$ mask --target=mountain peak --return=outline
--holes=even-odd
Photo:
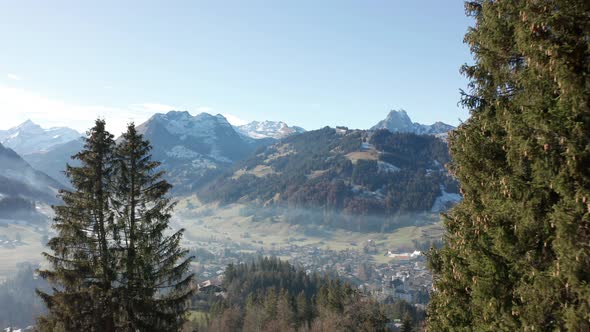
[[[389,115],[398,114],[405,116],[408,116],[407,112],[403,109],[396,110],[394,109],[389,112]]]
[[[164,115],[166,118],[171,119],[175,119],[190,118],[193,116],[187,111],[181,111],[171,110],[164,114],[160,113],[157,113],[155,114],[156,116],[161,115],[159,116]]]
[[[38,129],[42,129],[39,125],[33,122],[32,120],[28,119],[26,121],[17,126],[11,129],[13,130],[17,130],[24,129],[22,130]]]
[[[381,121],[375,126],[371,129],[387,129],[393,132],[414,132],[414,124],[410,118],[405,110],[400,109],[398,110],[391,110],[385,119]]]
[[[446,133],[454,129],[454,127],[445,123],[438,121],[431,125],[426,125],[413,122],[405,110],[400,109],[398,110],[391,110],[385,119],[378,122],[371,130],[386,129],[392,132],[412,133],[421,134],[436,135]]]

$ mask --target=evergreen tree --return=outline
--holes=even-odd
[[[188,273],[190,266],[191,257],[186,257],[188,251],[180,247],[183,230],[179,230],[169,235],[163,234],[168,228],[174,204],[167,195],[172,186],[163,178],[163,171],[156,171],[160,164],[152,160],[150,154],[151,146],[136,130],[134,124],[130,124],[116,149],[114,205],[117,212],[116,235],[117,250],[121,253],[120,266],[124,313],[121,324],[126,331],[177,331],[182,324],[187,307],[186,302],[193,293],[191,286],[192,274]]]
[[[291,306],[290,297],[286,289],[281,289],[281,290],[277,297],[277,307],[275,320],[278,320],[280,326],[282,331],[294,329],[296,318],[294,314],[294,310],[292,304]]]
[[[260,306],[256,302],[255,298],[253,294],[249,294],[246,301],[243,327],[243,331],[258,331],[262,330],[263,326],[263,313]]]
[[[312,308],[310,303],[304,292],[300,292],[297,296],[296,301],[297,316],[297,320],[299,323],[301,328],[305,329],[308,328],[313,316]]]
[[[115,144],[112,135],[105,130],[105,121],[97,120],[94,127],[90,130],[84,146],[84,150],[73,157],[81,162],[80,167],[67,166],[66,174],[72,183],[73,191],[63,190],[59,192],[64,204],[60,206],[54,206],[55,216],[53,225],[59,234],[48,242],[48,246],[54,253],[43,253],[52,268],[40,271],[40,275],[54,285],[52,294],[37,290],[48,308],[48,314],[39,319],[39,329],[50,331],[111,331],[115,330],[116,294],[113,288],[113,284],[116,277],[113,257],[108,245],[113,239],[109,236],[114,225],[113,215],[109,208],[109,198],[112,186],[110,180],[112,172],[112,152]]]
[[[400,332],[412,332],[413,330],[413,322],[411,317],[409,313],[406,313],[402,321],[402,325],[400,329]]]
[[[59,234],[47,243],[53,254],[43,253],[51,265],[51,269],[41,270],[40,275],[54,285],[52,292],[37,291],[50,310],[47,315],[39,319],[39,329],[44,331],[172,331],[180,328],[184,320],[187,301],[192,293],[192,274],[188,274],[190,259],[186,257],[187,251],[179,247],[183,230],[167,235],[173,204],[167,194],[171,187],[162,177],[164,172],[155,170],[160,164],[151,160],[150,145],[137,133],[132,123],[123,136],[120,145],[116,146],[112,135],[105,130],[105,121],[97,120],[94,128],[90,130],[83,150],[74,157],[82,163],[80,167],[67,167],[66,175],[71,179],[73,191],[64,190],[60,194],[64,204],[55,208],[54,226]]]
[[[264,309],[264,321],[265,325],[275,319],[277,315],[277,293],[274,287],[268,290],[264,299],[263,307]]]
[[[435,290],[429,308],[429,329],[439,331],[453,330],[498,331],[534,330],[538,331],[559,330],[590,331],[590,201],[590,80],[590,4],[587,0],[507,1],[480,0],[466,3],[466,12],[475,19],[475,26],[470,28],[465,38],[475,58],[475,64],[463,66],[462,71],[470,80],[470,91],[464,93],[463,104],[470,109],[471,117],[449,136],[450,151],[453,158],[450,168],[459,180],[464,199],[443,219],[448,232],[444,248],[429,253],[429,264],[435,276]]]

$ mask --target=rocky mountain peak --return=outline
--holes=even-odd
[[[386,129],[392,132],[411,133],[417,134],[436,135],[445,134],[455,128],[454,126],[438,121],[431,125],[426,125],[415,122],[412,121],[406,111],[402,109],[398,110],[394,110],[390,111],[386,118],[380,121],[370,129],[373,130]]]

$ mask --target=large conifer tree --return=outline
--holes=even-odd
[[[475,26],[470,29],[465,38],[475,58],[475,64],[463,66],[463,71],[470,80],[470,91],[464,94],[463,104],[470,109],[471,117],[450,136],[449,141],[453,161],[451,168],[460,181],[464,200],[444,218],[448,234],[444,248],[430,253],[429,261],[435,276],[435,291],[429,307],[429,329],[433,331],[458,330],[489,331],[546,331],[553,330],[590,331],[590,43],[590,2],[586,0],[508,1],[481,0],[466,3],[467,13],[475,18]]]
[[[105,130],[105,121],[97,120],[94,127],[90,130],[84,146],[84,150],[74,156],[82,164],[78,167],[67,166],[66,174],[72,183],[73,190],[64,190],[59,193],[65,204],[54,207],[55,215],[53,226],[59,233],[47,243],[53,254],[43,253],[52,268],[40,271],[40,275],[55,286],[51,294],[37,291],[49,309],[48,314],[39,320],[39,329],[49,331],[113,331],[115,327],[115,307],[117,300],[113,285],[116,276],[114,260],[108,244],[112,242],[113,215],[109,208],[109,198],[111,190],[112,158],[115,143],[111,134]]]
[[[134,124],[130,124],[116,150],[115,176],[116,188],[113,202],[117,211],[117,231],[116,235],[118,247],[121,257],[120,266],[124,313],[121,325],[126,331],[171,331],[178,330],[184,320],[186,308],[186,302],[192,293],[191,284],[192,274],[188,273],[191,259],[186,256],[187,250],[181,248],[180,243],[183,233],[182,229],[167,235],[171,214],[174,204],[167,195],[172,186],[162,178],[164,172],[156,170],[161,163],[151,160],[151,146],[136,130]]]
[[[168,196],[171,186],[162,178],[164,173],[156,170],[160,163],[151,160],[150,145],[136,131],[135,126],[131,123],[118,146],[106,130],[104,121],[97,119],[95,127],[90,130],[83,150],[74,157],[82,162],[80,167],[68,166],[66,173],[75,189],[61,191],[63,205],[54,207],[55,213],[54,226],[58,233],[48,244],[54,254],[43,253],[51,265],[50,269],[41,270],[40,274],[55,286],[50,293],[37,291],[47,305],[50,313],[39,319],[39,331],[174,331],[179,329],[184,321],[187,301],[192,293],[192,276],[189,272],[190,258],[186,257],[187,250],[180,247],[183,230],[173,232],[169,230],[169,222],[174,204]]]

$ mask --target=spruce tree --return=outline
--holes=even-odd
[[[470,109],[471,117],[448,137],[453,160],[449,168],[459,179],[464,200],[443,217],[447,232],[444,248],[430,251],[429,263],[435,277],[433,294],[428,313],[429,330],[508,331],[590,330],[590,167],[590,4],[587,0],[507,1],[480,0],[466,3],[466,12],[476,20],[464,38],[474,56],[475,64],[463,66],[462,71],[470,80],[468,91],[463,95],[463,105]]]
[[[400,332],[412,332],[413,330],[413,322],[412,317],[408,314],[410,313],[406,313],[403,318],[401,327],[400,328]]]
[[[297,316],[297,320],[301,328],[305,330],[309,325],[313,318],[313,314],[312,309],[313,309],[309,300],[306,296],[302,290],[297,296],[296,300]]]
[[[183,230],[173,232],[168,229],[174,203],[167,195],[172,186],[163,179],[163,172],[157,170],[159,163],[151,160],[150,145],[137,133],[133,123],[122,137],[120,144],[116,146],[112,135],[105,130],[105,121],[97,120],[95,127],[90,130],[83,150],[74,157],[82,163],[80,167],[67,167],[66,175],[70,178],[74,190],[60,192],[64,205],[55,206],[54,226],[59,234],[47,244],[54,254],[43,253],[51,265],[51,269],[41,270],[39,274],[54,285],[51,293],[37,292],[48,306],[49,313],[39,319],[39,331],[178,331],[185,319],[187,299],[192,295],[192,275],[189,271],[191,257],[187,257],[187,250],[180,247]]]
[[[117,212],[116,237],[117,248],[121,256],[120,265],[123,314],[121,321],[121,327],[128,331],[177,331],[183,323],[187,307],[187,301],[193,293],[191,280],[193,275],[189,273],[191,257],[187,257],[188,250],[179,247],[184,229],[169,233],[171,214],[174,204],[168,194],[172,186],[163,178],[164,172],[159,170],[160,163],[152,160],[150,154],[151,146],[137,131],[133,123],[128,127],[116,149],[115,170],[114,208]]]
[[[73,190],[61,190],[60,195],[64,205],[53,207],[55,214],[53,226],[58,234],[47,243],[53,254],[43,253],[51,267],[40,271],[40,275],[54,285],[52,293],[37,291],[48,307],[48,314],[39,319],[39,331],[114,331],[116,294],[113,288],[113,283],[116,277],[113,257],[108,246],[112,239],[113,215],[109,208],[109,198],[111,190],[110,176],[112,172],[112,153],[114,146],[113,136],[105,130],[105,121],[97,120],[94,127],[89,131],[83,150],[74,156],[82,164],[78,167],[67,166],[66,174],[72,183]]]
[[[247,296],[244,310],[244,314],[243,331],[259,331],[263,329],[263,313],[260,305],[253,294],[251,293]]]

